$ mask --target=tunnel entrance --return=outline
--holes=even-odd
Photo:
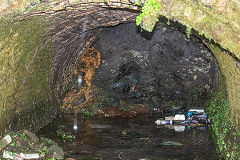
[[[123,24],[113,27],[105,28],[94,42],[89,50],[84,55],[74,75],[72,84],[76,83],[78,75],[83,75],[83,86],[80,92],[73,92],[70,99],[65,98],[62,108],[67,109],[78,108],[78,111],[83,113],[102,114],[106,116],[134,116],[132,115],[122,115],[122,110],[133,110],[133,114],[142,113],[147,113],[153,110],[161,112],[168,112],[177,107],[185,109],[203,107],[206,100],[210,95],[218,86],[218,68],[216,60],[207,47],[203,44],[199,38],[192,36],[188,39],[186,34],[180,31],[176,27],[163,24],[158,25],[154,33],[143,32],[133,23]],[[109,109],[114,111],[119,110],[119,113],[109,114]],[[75,98],[72,97],[75,93]]]
[[[98,69],[94,81],[98,87],[102,88],[109,95],[118,101],[123,100],[130,103],[137,103],[146,104],[150,107],[157,107],[162,110],[167,110],[170,106],[169,102],[174,103],[177,105],[189,107],[201,107],[205,104],[199,101],[207,97],[211,89],[215,89],[217,85],[218,67],[215,59],[210,52],[199,39],[195,37],[187,38],[185,34],[164,24],[158,26],[153,35],[142,31],[133,24],[128,24],[120,25],[114,28],[108,28],[103,31],[95,42],[94,46],[102,55],[102,64]]]
[[[186,114],[189,109],[194,108],[205,109],[205,104],[218,87],[218,75],[219,71],[216,59],[198,37],[194,36],[188,37],[182,30],[174,25],[170,26],[164,24],[158,25],[153,34],[143,32],[133,23],[119,25],[115,27],[108,27],[103,29],[91,46],[81,58],[73,74],[72,80],[68,86],[69,92],[63,100],[62,109],[66,113],[61,117],[57,119],[41,130],[38,134],[57,141],[61,146],[65,152],[65,157],[75,159],[140,159],[216,159],[215,149],[210,135],[207,126],[198,126],[170,125],[156,126],[154,123],[157,118],[162,118],[176,114]]]
[[[86,159],[216,159],[214,148],[207,127],[187,124],[155,125],[155,121],[160,118],[164,121],[166,118],[170,119],[178,114],[185,114],[191,108],[208,110],[205,102],[211,97],[211,102],[209,106],[209,118],[214,121],[211,126],[216,143],[217,150],[222,157],[236,157],[239,149],[234,146],[239,140],[238,128],[239,117],[238,110],[239,94],[239,60],[238,47],[239,37],[231,22],[235,24],[226,12],[225,17],[220,17],[221,21],[215,18],[215,8],[220,12],[218,3],[211,5],[206,5],[196,9],[196,5],[181,4],[180,10],[173,10],[168,8],[178,8],[179,4],[162,1],[161,21],[173,25],[158,24],[153,33],[145,33],[129,22],[134,22],[142,6],[136,6],[133,1],[69,1],[63,2],[35,3],[15,14],[7,13],[1,19],[1,31],[3,36],[0,37],[1,65],[3,69],[1,73],[1,108],[0,133],[1,137],[8,130],[28,129],[34,132],[48,124],[39,134],[57,141],[64,148],[65,158]],[[217,58],[218,64],[214,57],[197,36],[191,35],[189,39],[182,27],[171,22],[170,20],[176,21],[193,29],[206,38],[206,44]],[[17,152],[29,153],[29,148],[19,142],[13,132],[14,140],[6,150]],[[42,159],[52,159],[44,152],[37,150]],[[142,15],[137,17],[137,22],[144,13],[144,9],[149,5],[145,2]],[[60,117],[50,124],[49,120],[55,119],[61,110]],[[144,16],[143,20],[152,20],[152,16]],[[223,76],[218,77],[218,65]],[[212,26],[208,24],[211,20],[215,21]],[[215,88],[221,90],[214,95]],[[19,147],[24,150],[12,150]],[[46,151],[48,146],[41,146]],[[20,132],[18,136],[26,137]],[[205,13],[206,9],[213,14]],[[34,153],[35,148],[30,147]]]

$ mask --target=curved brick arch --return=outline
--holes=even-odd
[[[240,49],[239,45],[240,41],[239,32],[239,21],[235,19],[239,19],[238,12],[232,12],[234,11],[238,11],[238,7],[237,2],[231,2],[227,0],[213,2],[207,1],[201,2],[182,0],[178,1],[161,1],[162,7],[161,15],[178,22],[195,30],[201,35],[205,36],[206,38],[211,39],[222,47],[232,52],[232,55],[216,46],[209,44],[209,48],[213,51],[217,59],[223,75],[225,75],[226,84],[232,111],[236,113],[234,118],[238,123],[240,109],[238,105],[240,97],[238,93],[240,90],[240,86],[238,81],[240,78],[240,68],[238,67]],[[132,1],[122,0],[114,0],[107,4],[106,4],[104,0],[94,0],[90,1],[77,1],[72,3],[76,4],[69,7],[70,3],[63,2],[51,8],[56,11],[53,13],[60,15],[65,12],[65,14],[78,11],[82,13],[86,12],[83,17],[84,21],[87,14],[89,20],[93,19],[87,30],[94,28],[108,26],[112,26],[129,21],[134,21],[137,13],[132,12],[140,10],[140,8],[132,5]],[[94,8],[99,9],[99,11],[94,11]],[[81,22],[81,18],[76,21]]]
[[[0,95],[0,112],[1,116],[0,121],[0,128],[6,128],[5,126],[10,124],[15,121],[9,120],[11,113],[18,114],[17,118],[21,116],[20,112],[26,113],[24,108],[13,106],[15,105],[26,106],[25,101],[29,101],[28,106],[30,113],[22,120],[30,122],[30,128],[37,129],[32,125],[39,125],[38,121],[32,112],[36,112],[37,104],[49,97],[50,101],[59,99],[60,101],[64,94],[68,82],[75,65],[78,61],[85,49],[89,47],[103,27],[108,26],[112,26],[127,22],[134,21],[136,16],[141,8],[132,5],[135,0],[108,0],[110,1],[107,5],[104,0],[63,0],[48,2],[42,1],[32,5],[32,1],[28,0],[23,3],[22,0],[12,0],[10,1],[4,1],[0,6],[0,13],[6,13],[12,10],[27,8],[31,11],[20,12],[19,16],[15,17],[14,23],[5,21],[4,19],[12,19],[7,16],[0,18],[0,29],[8,34],[6,37],[0,35],[0,51],[5,55],[9,56],[15,62],[6,64],[11,66],[14,70],[4,72],[0,72],[0,77],[6,77],[8,82],[4,79],[0,79],[0,91],[4,93]],[[240,84],[239,86],[240,72],[239,62],[240,54],[240,22],[239,1],[229,0],[204,1],[182,0],[159,0],[162,5],[161,15],[195,30],[201,35],[216,42],[223,48],[231,52],[233,56],[220,48],[212,44],[207,44],[214,54],[218,61],[221,70],[225,77],[225,81],[232,112],[234,115],[233,119],[238,123],[240,110],[239,104],[240,100]],[[36,64],[42,64],[43,62],[37,60],[38,55],[44,55],[42,60],[44,60],[45,53],[49,53],[49,60],[39,68],[34,65],[36,60]],[[21,62],[24,53],[29,51],[30,46],[37,46],[25,57],[31,57]],[[45,77],[38,78],[39,75],[31,74],[41,69],[44,71]],[[21,43],[18,41],[24,41],[22,48],[17,50],[15,43]],[[23,63],[22,66],[26,66],[22,72],[18,71],[19,63]],[[44,114],[55,107],[47,107],[42,109]],[[49,50],[45,47],[49,42],[53,50]],[[25,31],[27,27],[34,29],[36,32]],[[27,76],[21,76],[24,74],[28,75],[28,71],[34,79]],[[33,91],[29,92],[30,87],[35,87]],[[25,37],[29,32],[33,35]],[[2,24],[7,28],[1,29]],[[41,34],[47,35],[42,38]],[[53,115],[57,113],[54,109]],[[32,36],[37,38],[31,39]],[[7,67],[3,63],[3,67]],[[40,84],[35,86],[35,83]]]
[[[174,21],[177,21],[182,24],[197,31],[201,35],[203,35],[209,39],[212,39],[216,42],[220,44],[223,48],[228,50],[234,54],[240,60],[240,51],[239,47],[240,43],[240,11],[240,1],[227,0],[205,1],[180,0],[176,1],[172,0],[164,1],[166,0],[158,0],[162,5],[162,9],[160,15],[164,16]],[[4,1],[0,6],[0,14],[15,10],[26,8],[32,10],[32,8],[38,8],[33,12],[30,11],[31,14],[42,14],[46,13],[48,14],[62,12],[62,13],[74,10],[88,10],[94,7],[113,8],[118,8],[132,10],[141,10],[141,8],[133,4],[138,0],[110,0],[107,2],[104,0],[55,0],[50,3],[46,1],[37,2],[33,2],[29,0],[27,2],[23,2],[20,0],[12,0],[10,1]],[[145,0],[141,0],[141,2],[145,3]]]

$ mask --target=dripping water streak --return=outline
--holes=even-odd
[[[78,130],[77,115],[76,109],[74,107],[74,119],[73,126],[73,130],[76,131]],[[86,20],[83,22],[83,26],[82,31],[83,32],[81,36],[81,40],[83,41],[84,37],[85,39],[87,26],[88,21]],[[78,80],[78,85],[77,89],[79,92],[82,85],[82,77],[83,76],[79,75]],[[86,15],[86,19],[88,18]]]
[[[74,110],[74,116],[73,129],[75,131],[79,130],[78,129],[77,117],[77,113],[75,109]]]

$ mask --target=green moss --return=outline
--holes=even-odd
[[[108,5],[109,5],[110,1],[111,0],[104,0],[105,4]]]
[[[186,30],[187,38],[190,39],[190,35],[191,35],[192,28],[188,27],[186,27]]]
[[[24,106],[25,109],[32,106],[38,106],[39,104],[43,105],[48,103],[49,93],[51,92],[49,84],[49,77],[51,69],[51,65],[53,61],[53,58],[51,54],[51,44],[47,44],[46,46],[39,51],[35,57],[30,57],[34,59],[32,59],[32,63],[28,64],[29,69],[25,70],[25,74],[21,82],[22,82],[19,86],[17,94],[15,96],[16,99],[19,99],[18,103],[20,104],[18,105]]]
[[[1,50],[0,59],[0,65],[1,69],[0,74],[0,110],[1,118],[0,122],[6,124],[11,118],[11,114],[13,115],[18,114],[27,110],[35,110],[35,107],[47,103],[50,90],[49,87],[49,78],[48,78],[51,66],[53,59],[53,55],[51,55],[51,44],[43,45],[43,42],[47,35],[46,25],[51,22],[46,21],[44,17],[29,18],[21,20],[15,20],[16,18],[12,17],[9,17],[0,19],[0,34],[1,32],[0,41]]]
[[[153,29],[155,24],[158,20],[159,15],[164,16],[174,21],[177,21],[188,28],[192,28],[198,32],[201,35],[205,36],[207,39],[212,40],[217,43],[224,49],[228,50],[234,54],[238,58],[240,58],[240,54],[239,41],[240,41],[239,34],[239,21],[236,21],[240,15],[240,12],[237,12],[239,9],[235,3],[230,3],[226,10],[224,10],[213,2],[210,8],[201,3],[197,3],[196,1],[185,0],[181,1],[167,1],[147,0],[144,5],[142,9],[142,13],[138,16],[136,20],[136,24],[141,26],[144,29],[151,32]],[[141,0],[136,4],[141,5]],[[159,6],[159,7],[154,8],[154,6]],[[216,4],[222,3],[221,1]]]
[[[221,89],[227,89],[227,91],[228,99],[231,105],[230,107],[232,112],[231,118],[238,124],[239,124],[239,113],[240,107],[239,109],[240,95],[240,91],[239,93],[240,87],[239,83],[240,75],[240,68],[236,66],[236,62],[235,58],[234,58],[225,51],[220,49],[220,48],[215,45],[206,43],[206,44],[211,50],[214,54],[218,62],[221,73],[224,77],[225,82],[225,87],[221,87]],[[234,112],[234,116],[233,114]]]
[[[236,155],[240,155],[239,147],[238,145],[240,141],[239,119],[239,98],[240,96],[239,91],[240,87],[239,85],[240,69],[236,66],[236,62],[234,58],[225,51],[221,49],[215,45],[207,43],[205,43],[213,52],[218,62],[221,72],[219,82],[219,88],[223,91],[215,96],[212,100],[210,104],[210,117],[213,121],[212,129],[216,145],[220,156],[224,159],[236,159],[240,158]]]
[[[210,118],[212,122],[211,129],[214,139],[216,146],[217,151],[219,155],[219,158],[222,158],[227,160],[230,159],[239,159],[240,157],[240,149],[238,145],[239,143],[240,132],[235,128],[233,127],[235,126],[233,121],[232,121],[230,117],[231,113],[228,100],[227,99],[223,94],[222,92],[218,92],[211,100],[209,104],[208,112],[209,118]]]
[[[93,113],[92,109],[83,109],[79,112],[82,114],[86,117],[89,118],[93,117],[94,113]]]
[[[145,30],[149,32],[152,32],[155,25],[158,20],[161,8],[161,4],[156,0],[146,0],[146,1],[143,7],[142,8],[142,12],[138,17],[137,15],[136,21],[136,25],[139,26],[139,25]],[[135,3],[138,4],[140,4],[140,2]]]

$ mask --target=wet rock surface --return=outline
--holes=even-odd
[[[94,46],[101,54],[101,64],[97,70],[93,82],[97,87],[101,88],[106,95],[112,98],[118,107],[120,99],[129,103],[144,104],[152,108],[156,107],[162,110],[169,110],[168,106],[172,107],[183,106],[187,107],[196,106],[202,106],[206,98],[209,94],[217,85],[218,73],[218,69],[216,61],[210,52],[199,39],[193,36],[188,39],[185,33],[180,32],[176,29],[163,24],[157,27],[154,34],[140,32],[134,23],[124,24],[114,27],[107,28],[100,34],[95,42]]]

